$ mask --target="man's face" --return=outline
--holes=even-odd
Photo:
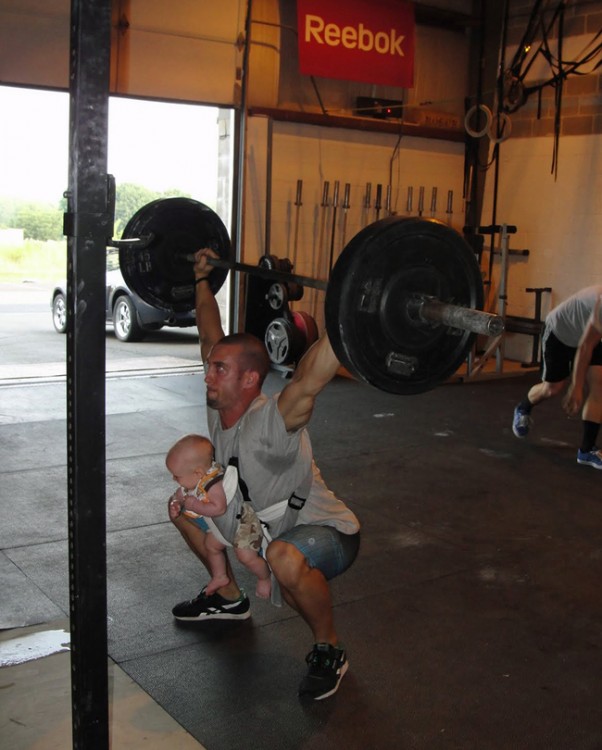
[[[244,381],[245,371],[241,370],[239,362],[239,347],[235,345],[222,345],[218,344],[213,347],[206,364],[206,373],[205,378],[208,406],[215,409],[227,409],[237,405],[240,401]]]

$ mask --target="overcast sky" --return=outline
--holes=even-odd
[[[183,104],[169,104],[112,98],[109,107],[109,157],[108,172],[115,176],[117,183],[134,182],[159,192],[174,188],[210,205],[215,205],[217,174],[217,109]],[[68,184],[69,94],[0,86],[0,197],[13,197],[55,203],[59,201]]]

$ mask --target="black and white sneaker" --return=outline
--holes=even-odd
[[[177,604],[172,610],[172,614],[176,619],[184,621],[225,620],[246,620],[251,616],[249,599],[242,590],[239,599],[232,601],[228,600],[216,593],[206,596],[204,587],[196,598]]]
[[[334,694],[337,690],[341,680],[348,668],[348,663],[345,650],[341,648],[337,648],[327,643],[314,644],[313,650],[307,655],[306,660],[309,666],[308,672],[299,686],[299,696],[316,700],[321,700]]]

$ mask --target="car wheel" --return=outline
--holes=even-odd
[[[142,339],[144,334],[143,330],[138,322],[136,310],[134,304],[129,297],[122,295],[115,302],[112,315],[115,335],[120,341],[129,342],[138,341]]]
[[[66,332],[67,324],[67,315],[66,300],[64,294],[59,293],[53,298],[52,311],[52,319],[53,325],[56,331],[61,334]]]

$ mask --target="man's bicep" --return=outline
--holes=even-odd
[[[203,364],[205,364],[213,347],[223,338],[224,334],[221,325],[206,329],[202,329],[198,326],[201,357]]]
[[[279,408],[289,431],[299,429],[308,423],[313,411],[316,397],[332,379],[338,370],[339,362],[334,353],[326,333],[323,333],[319,340],[313,344],[303,357],[294,373],[291,381],[282,392],[279,402]]]
[[[314,396],[307,393],[301,381],[293,381],[287,385],[278,398],[278,408],[288,432],[294,431],[306,426],[310,419],[312,414],[315,400]]]

